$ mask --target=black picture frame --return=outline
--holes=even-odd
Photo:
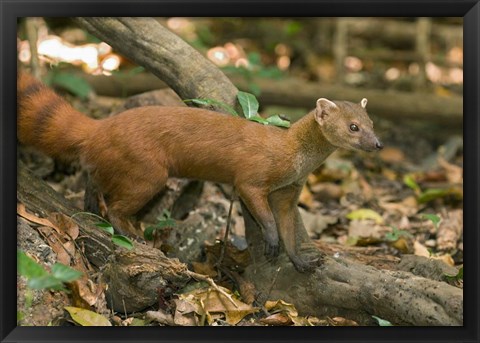
[[[260,341],[284,342],[289,341],[410,342],[434,341],[439,342],[479,342],[479,336],[479,247],[479,199],[480,189],[478,181],[480,134],[479,117],[480,6],[477,0],[442,0],[390,1],[386,0],[288,1],[195,1],[191,0],[161,1],[55,1],[28,1],[0,0],[1,28],[0,92],[1,96],[0,149],[0,216],[1,220],[0,233],[0,275],[1,279],[0,308],[0,337],[2,342],[117,341],[149,342],[192,341],[198,342],[223,341],[249,342]],[[166,16],[297,17],[356,16],[434,17],[439,16],[464,17],[464,181],[466,186],[464,190],[464,257],[465,261],[464,286],[464,326],[460,327],[300,327],[277,327],[273,328],[257,327],[162,327],[125,328],[75,327],[16,327],[16,211],[16,34],[16,17],[121,16]]]

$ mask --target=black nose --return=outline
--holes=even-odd
[[[377,140],[376,144],[376,148],[379,150],[383,149],[384,145],[379,141]]]

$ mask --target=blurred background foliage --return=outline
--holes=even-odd
[[[422,151],[422,142],[417,140],[418,135],[430,140],[431,149],[444,143],[447,136],[462,134],[463,112],[462,102],[463,84],[463,18],[379,18],[193,18],[171,17],[156,19],[163,25],[181,37],[226,73],[236,86],[259,97],[261,113],[268,115],[280,113],[294,120],[313,108],[315,99],[324,96],[340,100],[360,101],[363,96],[369,98],[369,112],[374,118],[379,117],[389,120],[378,123],[377,129],[393,142],[401,141],[406,148],[413,144]],[[18,22],[18,56],[21,63],[29,66],[37,76],[42,76],[47,83],[85,100],[92,96],[124,97],[166,87],[161,81],[73,23],[69,18],[21,18]],[[401,122],[404,130],[400,130],[396,122]],[[37,49],[29,49],[36,41]],[[406,132],[413,133],[411,140]]]
[[[247,78],[257,76],[277,79],[287,76],[295,76],[306,80],[345,84],[351,86],[385,90],[392,89],[411,91],[418,89],[435,91],[440,93],[450,91],[462,95],[463,75],[463,18],[378,18],[158,18],[159,22],[177,34],[228,73],[237,73]],[[130,62],[112,52],[109,46],[77,27],[67,18],[32,18],[38,41],[37,59],[54,63],[64,62],[82,66],[85,72],[96,74],[108,74],[114,71],[127,71],[133,67]],[[28,36],[29,27],[24,19],[19,19],[19,60],[29,64],[32,60]]]

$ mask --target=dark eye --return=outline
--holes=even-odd
[[[351,124],[350,126],[350,130],[355,132],[359,131],[359,127],[355,124]]]

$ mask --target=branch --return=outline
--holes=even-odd
[[[137,18],[123,17],[119,18],[93,17],[81,17],[76,19],[77,23],[94,35],[109,44],[119,52],[133,61],[147,69],[170,86],[182,99],[203,98],[211,98],[235,106],[237,90],[217,67],[206,59],[198,52],[174,34],[165,28],[152,18]],[[220,108],[215,109],[221,112]]]

